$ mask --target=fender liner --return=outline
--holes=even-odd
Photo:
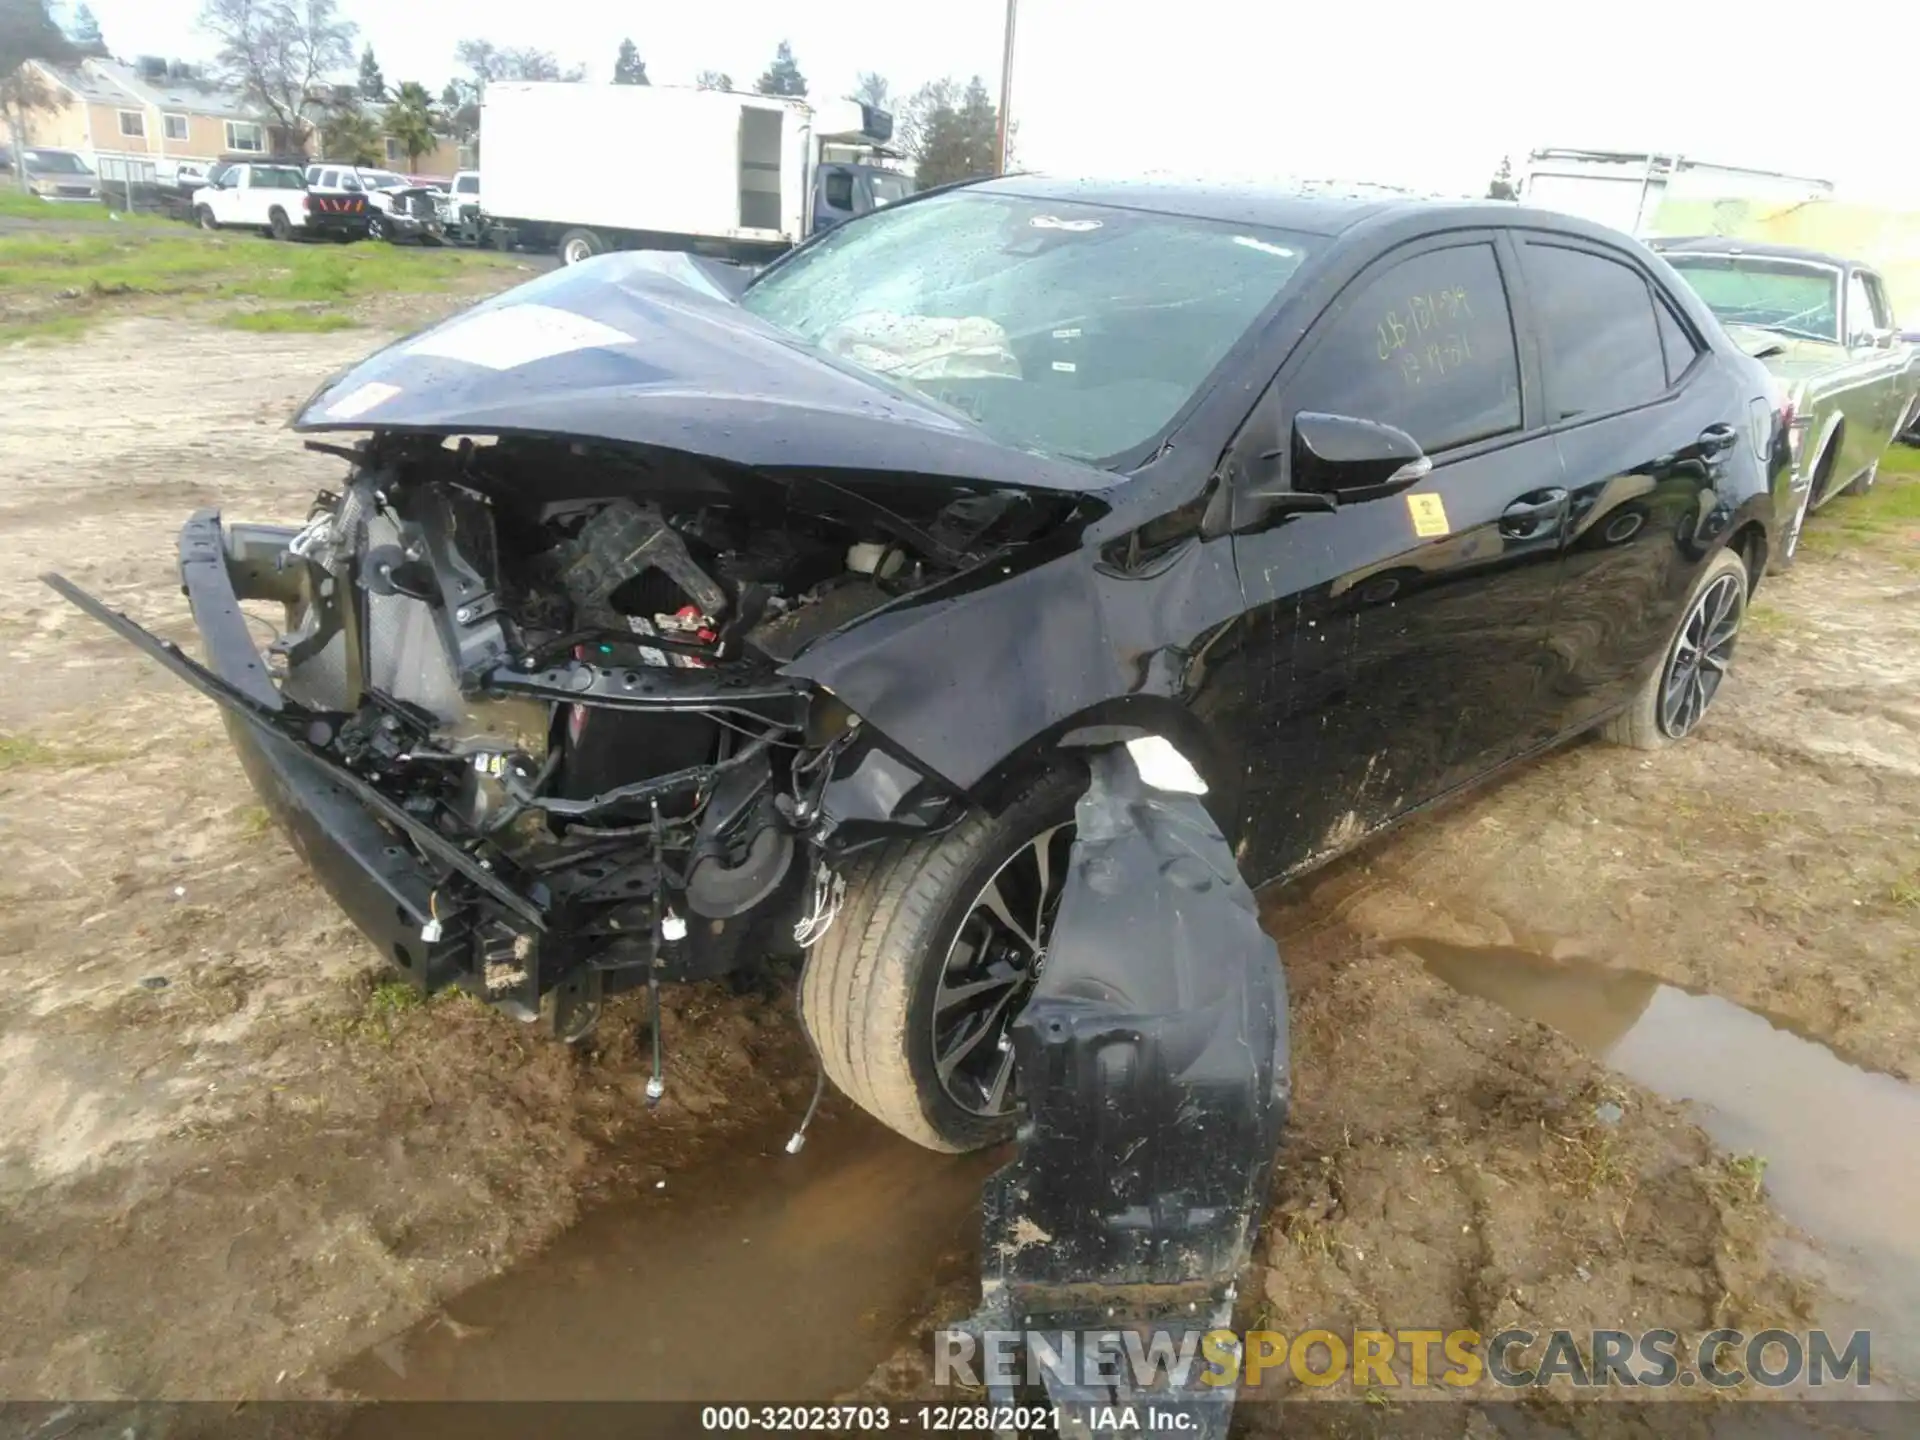
[[[1238,1374],[1203,1373],[1198,1337],[1230,1325],[1237,1281],[1262,1217],[1290,1098],[1285,982],[1276,945],[1260,927],[1257,904],[1215,822],[1197,796],[1151,790],[1123,747],[1094,751],[1063,897],[1035,993],[1011,1031],[1026,1110],[1017,1158],[987,1181],[983,1193],[982,1307],[966,1326],[979,1340],[1013,1331],[1031,1359],[1038,1339],[1050,1353],[1041,1377],[1055,1405],[1079,1407],[1084,1434],[1120,1434],[1096,1418],[1112,1405],[1186,1411],[1183,1435],[1225,1436]],[[1167,1333],[1190,1360],[1150,1375],[1089,1373],[1090,1338],[1127,1330]],[[983,1376],[996,1404],[1015,1404],[1019,1378]],[[1072,1351],[1079,1360],[1062,1368],[1051,1359]]]

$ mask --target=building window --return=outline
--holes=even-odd
[[[229,151],[259,153],[265,150],[263,130],[259,123],[227,121],[225,125],[226,143]]]
[[[144,115],[139,111],[123,111],[118,112],[119,132],[122,137],[133,138],[144,138]]]
[[[404,146],[398,141],[391,137],[386,137],[385,144],[386,163],[391,167],[396,167],[402,164],[407,158]]]
[[[167,114],[163,116],[164,138],[171,141],[186,141],[189,137],[189,120],[186,114]]]

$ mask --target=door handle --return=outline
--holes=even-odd
[[[1538,537],[1543,521],[1557,517],[1564,511],[1568,498],[1568,491],[1556,487],[1535,492],[1512,503],[1502,511],[1499,524],[1500,533],[1510,538],[1526,539]]]
[[[1709,455],[1721,454],[1733,447],[1737,441],[1737,432],[1733,426],[1723,423],[1717,423],[1709,426],[1700,433],[1698,443],[1703,453]]]

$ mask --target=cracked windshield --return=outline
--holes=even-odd
[[[998,440],[1089,462],[1124,454],[1152,439],[1195,393],[1235,342],[1277,297],[1307,255],[1309,240],[1284,232],[1114,207],[958,194],[933,197],[834,235],[746,292],[745,307],[812,344],[967,414]]]

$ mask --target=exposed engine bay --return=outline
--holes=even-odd
[[[485,897],[452,872],[434,895],[421,940],[442,948],[473,925],[468,983],[490,1000],[532,1005],[564,978],[585,970],[584,1000],[661,973],[668,980],[716,974],[741,962],[747,915],[776,902],[778,919],[759,938],[804,942],[827,921],[832,895],[824,858],[873,835],[841,834],[825,791],[861,743],[860,720],[833,699],[776,672],[816,639],[977,563],[1035,519],[1021,494],[959,495],[921,521],[826,484],[804,512],[792,507],[793,489],[744,497],[737,477],[725,489],[685,459],[626,457],[647,497],[591,494],[585,473],[607,474],[608,457],[549,442],[397,441],[363,455],[342,494],[322,493],[282,561],[288,629],[268,650],[283,697],[319,717],[306,737],[553,917],[544,948],[485,919]],[[931,833],[958,812],[923,776],[892,775],[895,827]]]

